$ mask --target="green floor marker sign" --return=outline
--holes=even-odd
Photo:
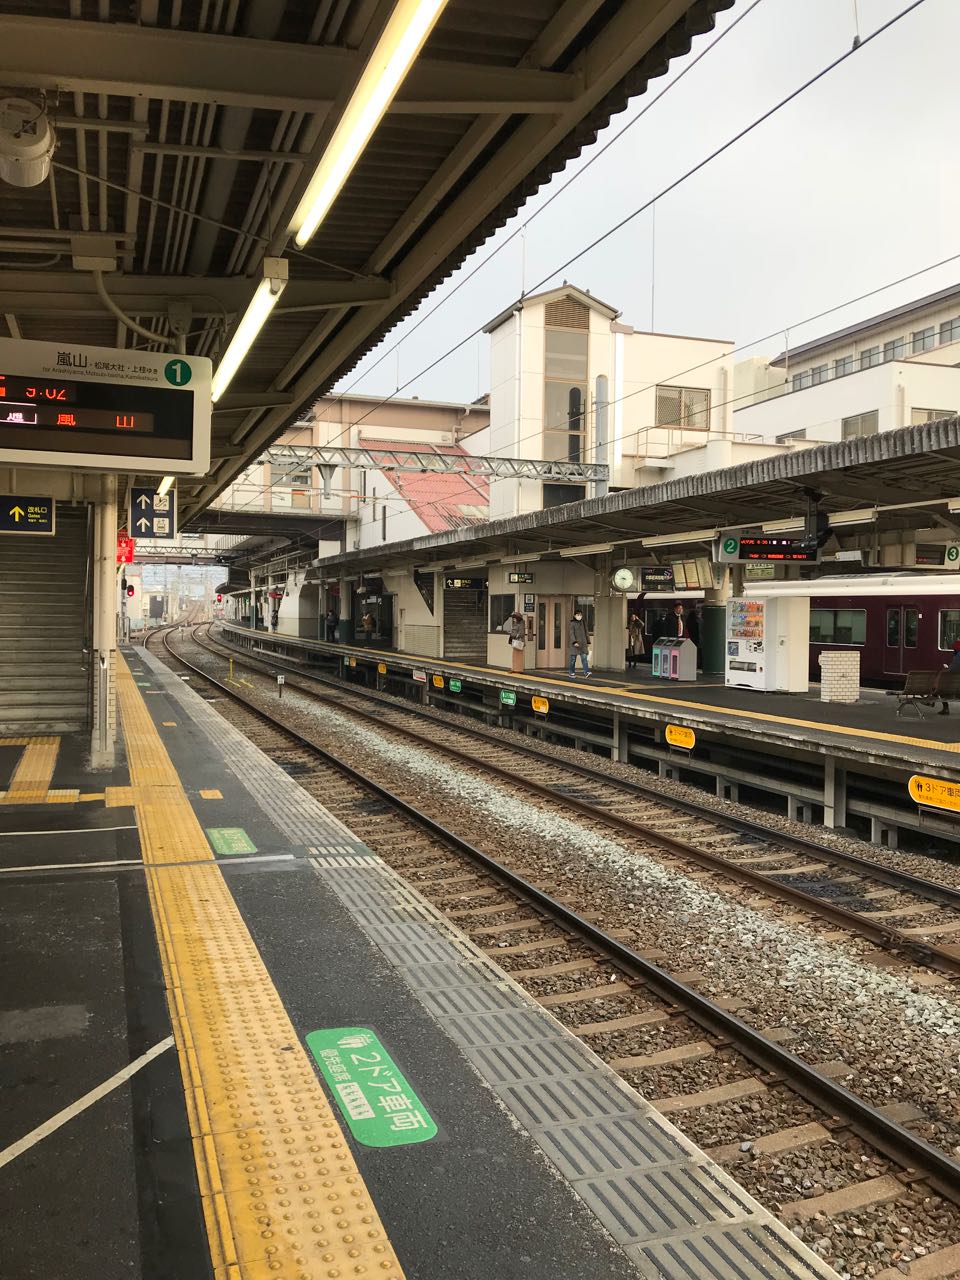
[[[500,701],[503,706],[511,707],[515,707],[517,703],[517,696],[515,691],[506,689],[500,690]]]
[[[367,1028],[344,1027],[319,1030],[309,1033],[306,1042],[355,1139],[365,1146],[384,1148],[424,1142],[438,1134],[437,1126],[376,1035]]]
[[[449,678],[448,685],[449,691],[455,693],[460,693],[462,690],[462,683],[460,679],[456,677]]]
[[[223,855],[231,855],[256,853],[257,849],[243,828],[207,828],[207,834],[216,853]]]

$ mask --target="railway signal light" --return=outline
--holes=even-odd
[[[133,597],[135,594],[135,586],[131,584],[126,587],[126,593],[127,597]]]
[[[221,593],[217,593],[216,598],[217,603],[221,605],[223,597]]]

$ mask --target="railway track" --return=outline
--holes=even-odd
[[[953,1246],[960,1242],[960,1215],[934,1192],[960,1199],[960,1165],[950,1154],[917,1134],[890,1109],[876,1107],[781,1043],[780,1027],[758,1030],[737,1016],[737,1002],[709,999],[696,989],[696,975],[671,972],[597,920],[575,895],[542,881],[535,884],[342,757],[256,702],[257,690],[234,688],[175,648],[170,630],[162,635],[167,659],[218,690],[221,711],[413,884],[534,996],[734,1174],[845,1275],[899,1276],[903,1259],[925,1258],[924,1277],[948,1276],[960,1268]],[[711,1067],[711,1087],[670,1090],[668,1082],[689,1064]],[[753,1138],[738,1141],[729,1134],[730,1110],[764,1120],[746,1122]],[[799,1162],[813,1174],[795,1197],[784,1195]],[[909,1221],[915,1252],[884,1244]],[[937,1230],[924,1235],[922,1223],[939,1221]],[[661,1048],[649,1053],[652,1032]]]
[[[471,724],[452,724],[401,706],[383,696],[298,670],[293,664],[240,657],[211,638],[208,625],[206,637],[193,636],[199,645],[256,670],[294,672],[289,685],[402,735],[409,740],[485,771],[504,782],[520,785],[544,800],[562,802],[565,807],[618,831],[653,843],[668,856],[679,857],[792,904],[860,936],[886,952],[954,976],[960,974],[960,948],[939,944],[931,935],[960,938],[960,890],[815,842],[788,836],[747,820],[719,816],[715,811],[688,801],[667,800],[652,788],[614,778],[602,771],[538,750],[526,739],[515,747],[498,735]],[[414,728],[416,719],[428,727]]]

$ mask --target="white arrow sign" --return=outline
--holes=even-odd
[[[138,500],[138,504],[142,508],[146,507],[150,505],[150,501],[146,495],[141,495]]]
[[[147,518],[142,518],[137,522],[137,527],[142,530],[150,529],[150,522]]]

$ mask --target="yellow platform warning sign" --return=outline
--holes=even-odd
[[[696,736],[694,730],[683,726],[668,724],[665,730],[665,739],[670,746],[688,750],[692,750],[696,742]]]
[[[960,782],[953,782],[949,780],[918,775],[912,775],[908,783],[910,797],[919,805],[952,811],[960,812]]]

